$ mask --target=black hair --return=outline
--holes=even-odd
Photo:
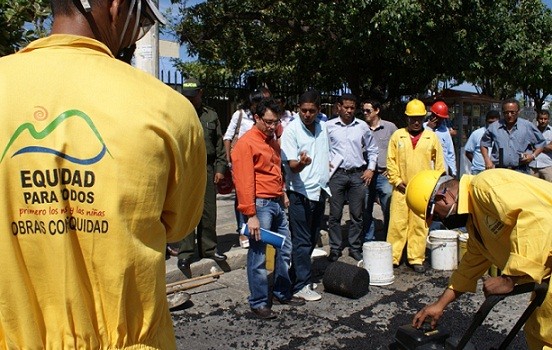
[[[514,98],[510,98],[503,101],[502,106],[503,106],[507,104],[516,104],[518,108],[518,112],[521,108],[520,102],[516,99]]]
[[[311,103],[315,104],[318,109],[320,106],[320,97],[319,93],[315,90],[310,90],[305,92],[299,97],[298,104],[300,105],[304,103]]]
[[[267,110],[271,110],[276,115],[280,116],[283,112],[280,106],[277,102],[277,101],[272,98],[265,98],[258,102],[258,103],[255,110],[255,114],[262,118],[265,114]]]
[[[539,113],[538,111],[538,115],[545,115],[549,118],[550,117],[550,113],[549,110],[545,109],[542,109]]]
[[[259,90],[255,90],[249,94],[249,101],[250,105],[254,103],[258,103],[264,98],[263,91]]]
[[[492,119],[497,118],[495,119],[500,119],[500,112],[496,110],[489,110],[486,114],[486,119]]]
[[[353,101],[356,105],[357,103],[357,99],[355,95],[347,93],[346,93],[339,96],[338,101],[339,104],[343,104],[343,101],[347,100],[349,101]]]
[[[367,104],[371,104],[373,108],[377,110],[381,110],[381,104],[378,100],[374,99],[367,99],[362,102],[362,105]]]

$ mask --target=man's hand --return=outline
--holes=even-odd
[[[260,232],[260,223],[257,216],[253,215],[254,216],[249,217],[247,223],[250,235],[250,238],[259,241],[261,237]]]
[[[439,299],[435,302],[425,307],[416,314],[411,325],[416,328],[420,328],[428,316],[432,319],[430,323],[432,328],[435,328],[439,319],[440,319],[446,306],[453,301],[463,293],[447,288],[443,293]]]
[[[535,158],[533,154],[531,153],[532,154],[521,153],[520,156],[520,165],[526,165],[532,162]]]
[[[312,159],[309,157],[307,152],[305,151],[301,151],[299,155],[299,162],[303,167],[311,164],[312,163]]]
[[[214,183],[217,184],[222,180],[223,180],[225,176],[223,175],[225,174],[219,173],[215,173],[214,178]]]
[[[444,308],[437,302],[429,305],[425,307],[416,314],[413,320],[412,326],[416,328],[420,328],[428,316],[432,319],[430,323],[432,328],[435,328],[439,319],[440,319],[443,314]]]
[[[495,168],[495,167],[494,163],[490,160],[485,160],[485,169],[491,169]]]
[[[433,130],[435,130],[437,126],[438,119],[437,117],[433,117],[427,121],[427,126]]]
[[[371,170],[367,169],[368,170],[365,170],[361,176],[361,178],[364,182],[364,185],[367,186],[369,185],[373,176],[374,172],[375,171]]]
[[[403,194],[405,194],[406,189],[407,185],[403,182],[402,182],[397,186],[397,190]]]
[[[514,289],[515,283],[511,277],[503,275],[504,276],[492,277],[488,278],[484,281],[483,285],[483,289],[485,296],[497,294],[506,294],[510,292]]]
[[[284,208],[288,208],[290,203],[289,199],[286,192],[284,191],[283,195],[282,196],[282,200]]]

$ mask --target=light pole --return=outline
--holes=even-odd
[[[134,54],[135,60],[135,66],[140,69],[149,73],[158,78],[159,72],[159,24],[156,22],[154,26],[147,32],[143,38],[136,42],[136,49]],[[157,7],[158,3],[159,2],[154,1]]]

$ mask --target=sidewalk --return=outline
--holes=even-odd
[[[213,260],[209,259],[202,259],[191,264],[191,269],[192,277],[196,277],[210,273],[215,270],[227,272],[244,268],[246,264],[247,249],[241,248],[238,241],[238,233],[235,231],[237,226],[234,211],[234,193],[227,195],[217,195],[217,229],[218,243],[220,252],[226,254],[228,258],[225,262],[217,263]],[[166,263],[166,283],[173,283],[187,278],[177,267],[177,257],[171,257]],[[326,224],[324,222],[319,244],[319,248],[324,249],[328,254],[328,236]],[[373,214],[376,221],[376,231],[381,223],[383,216],[379,205],[375,205]],[[348,206],[345,206],[342,222],[344,226],[349,218]],[[326,223],[329,210],[329,206],[327,201],[326,206]]]

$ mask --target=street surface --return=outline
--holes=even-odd
[[[247,276],[244,268],[246,250],[239,247],[237,239],[232,196],[220,196],[218,202],[219,216],[217,226],[221,250],[229,256],[228,262],[218,266],[210,260],[204,259],[192,265],[193,277],[210,273],[213,268],[226,271],[217,281],[186,291],[192,296],[188,302],[172,311],[178,349],[386,349],[394,340],[395,332],[399,326],[410,323],[415,312],[441,294],[447,283],[450,272],[429,269],[425,274],[416,274],[408,267],[403,265],[394,270],[395,282],[388,286],[370,286],[370,293],[356,300],[325,292],[322,281],[323,271],[329,264],[324,257],[313,259],[318,292],[322,294],[322,301],[308,303],[304,306],[294,308],[280,305],[272,306],[279,316],[274,320],[259,320],[251,314],[247,301],[248,293]],[[498,346],[528,304],[529,294],[507,298],[495,306],[483,324],[472,336],[472,341],[479,350]],[[441,324],[453,337],[461,337],[483,300],[480,283],[477,294],[465,294],[445,311]],[[167,263],[167,283],[186,278],[176,267],[176,258],[171,258]],[[522,331],[511,345],[510,349],[527,349]],[[340,260],[352,264],[357,263],[345,251]],[[376,204],[374,213],[376,218],[381,218],[381,212]],[[349,212],[345,211],[344,219],[348,219]]]

